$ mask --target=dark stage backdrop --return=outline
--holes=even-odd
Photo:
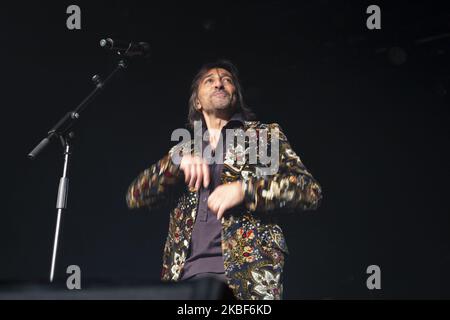
[[[83,115],[76,129],[70,173],[69,209],[64,218],[57,272],[58,279],[65,279],[67,265],[80,265],[83,283],[130,281],[159,281],[162,252],[168,226],[168,209],[128,211],[125,202],[126,189],[135,176],[163,156],[171,146],[170,133],[186,123],[190,80],[203,62],[223,57],[232,60],[240,69],[246,99],[261,121],[279,123],[304,163],[322,185],[324,194],[322,206],[316,212],[300,212],[280,218],[290,251],[285,270],[285,297],[289,299],[306,298],[450,298],[450,255],[448,189],[449,102],[450,76],[450,10],[439,2],[415,1],[377,2],[381,9],[381,30],[368,30],[366,25],[368,1],[299,1],[290,4],[272,1],[198,3],[166,1],[163,6],[144,1],[115,1],[15,2],[14,6],[2,3],[0,12],[1,60],[2,207],[0,217],[0,282],[47,280],[49,270],[56,215],[55,207],[57,186],[62,172],[62,148],[55,143],[35,161],[28,161],[27,154],[63,114],[76,106],[94,86],[89,79],[96,73],[106,75],[118,59],[98,46],[99,39],[108,37],[150,42],[153,56],[147,61],[132,63],[127,71],[115,80]],[[71,3],[81,7],[81,30],[68,30],[66,9]],[[370,264],[381,267],[381,290],[368,290],[366,269]]]

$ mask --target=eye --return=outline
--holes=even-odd
[[[224,78],[223,82],[224,81],[225,81],[229,83],[232,83],[232,80],[229,78]]]
[[[206,81],[205,79],[205,83],[211,83],[212,81],[211,77],[210,79],[209,77]]]

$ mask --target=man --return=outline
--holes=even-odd
[[[281,299],[283,289],[282,274],[285,256],[289,252],[281,229],[275,220],[277,213],[284,211],[296,211],[314,209],[318,207],[322,197],[321,188],[292,149],[278,124],[265,124],[250,120],[253,115],[244,103],[236,68],[229,61],[217,61],[203,66],[193,80],[189,105],[189,123],[192,128],[197,120],[202,124],[202,131],[207,139],[202,141],[202,150],[208,148],[216,161],[212,161],[202,152],[195,152],[195,140],[182,144],[185,152],[181,154],[180,144],[172,148],[166,156],[138,176],[129,187],[126,199],[129,208],[147,207],[152,208],[176,196],[178,200],[170,214],[169,231],[164,249],[162,275],[162,280],[167,281],[191,280],[207,276],[213,276],[226,282],[237,299]],[[279,156],[271,162],[277,162],[277,170],[271,174],[262,174],[258,166],[246,157],[237,161],[239,155],[235,150],[248,150],[247,145],[235,146],[227,141],[223,143],[225,130],[252,131],[260,138],[265,131],[277,141],[278,149],[271,152]],[[182,159],[178,165],[174,160],[176,154]]]

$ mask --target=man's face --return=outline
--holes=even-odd
[[[231,109],[235,106],[236,100],[235,91],[236,89],[230,72],[221,68],[213,68],[208,71],[200,81],[198,91],[198,96],[197,107],[199,111],[212,112]]]

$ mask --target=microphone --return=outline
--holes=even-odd
[[[100,41],[100,46],[108,50],[117,51],[118,54],[122,56],[129,57],[141,56],[147,59],[150,55],[150,45],[145,42],[138,42],[138,43],[127,41],[120,40],[116,39],[107,38]]]

